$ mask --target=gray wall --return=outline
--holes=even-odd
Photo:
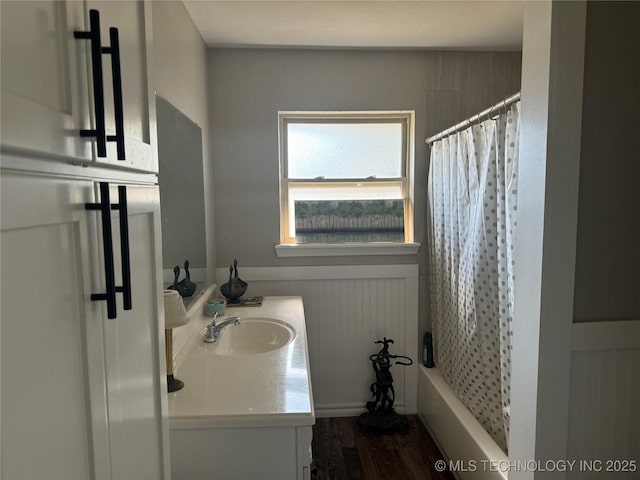
[[[229,265],[233,258],[238,258],[240,265],[255,267],[264,266],[420,263],[421,312],[421,329],[426,328],[427,295],[426,238],[426,182],[429,151],[424,139],[520,90],[521,53],[409,51],[246,49],[210,49],[208,55],[211,144],[216,211],[216,264]],[[415,180],[415,240],[424,245],[417,256],[277,258],[274,247],[279,241],[279,172],[277,111],[282,110],[386,110],[408,109],[416,111]]]
[[[519,90],[520,78],[520,53],[489,53],[398,51],[359,51],[210,49],[209,68],[211,135],[216,212],[217,265],[225,265],[236,257],[246,266],[263,266],[382,263],[416,263],[415,257],[277,258],[274,247],[279,241],[278,147],[277,110],[367,110],[408,109],[416,111],[416,190],[415,233],[416,241],[424,243],[427,165],[429,152],[424,140],[427,136],[447,127]]]
[[[154,77],[156,93],[168,101],[195,123],[201,127],[203,134],[203,173],[206,233],[206,264],[209,281],[215,280],[215,260],[213,204],[214,199],[211,175],[211,157],[209,153],[209,118],[208,114],[207,49],[203,40],[181,1],[157,1],[152,3],[153,32],[154,42]],[[206,266],[192,263],[192,267],[202,268]]]
[[[638,146],[640,127],[640,64],[639,59],[640,31],[637,24],[640,19],[640,2],[588,2],[587,7],[587,31],[586,38],[579,205],[574,304],[574,320],[635,319],[640,318],[640,200],[638,196],[638,183],[640,179],[640,157]]]

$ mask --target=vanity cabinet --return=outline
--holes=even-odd
[[[312,425],[291,426],[267,426],[228,428],[190,429],[171,429],[172,465],[174,480],[233,480],[237,479],[266,480],[311,480],[311,460]]]
[[[185,382],[185,388],[169,394],[169,412],[172,470],[174,480],[309,480],[311,471],[311,445],[315,420],[303,302],[301,297],[265,296],[261,306],[228,308],[220,320],[238,315],[240,322],[238,326],[229,326],[223,329],[218,344],[203,343],[202,333],[211,320],[204,312],[202,306],[190,312],[190,325],[184,329],[188,332],[188,338],[176,352],[175,376]],[[250,326],[264,321],[285,325],[292,335],[288,342],[279,342],[281,333],[250,335]],[[249,328],[235,337],[232,329],[242,330],[243,322]],[[237,348],[226,348],[235,344]]]
[[[47,161],[58,161],[80,165],[93,165],[147,172],[158,172],[154,91],[151,72],[152,27],[150,1],[77,1],[0,2],[2,71],[1,69],[2,151],[21,154]],[[88,32],[92,28],[90,17],[93,10],[98,11],[102,54],[98,55],[102,70],[104,123],[107,138],[116,135],[116,101],[118,96],[114,91],[112,62],[113,54],[106,51],[113,48],[110,27],[117,27],[122,88],[122,110],[125,160],[119,160],[115,141],[106,141],[106,157],[99,156],[95,137],[81,137],[79,131],[96,129],[96,110],[91,40],[74,36],[74,32]],[[31,162],[25,165],[29,168],[36,164]]]
[[[150,73],[151,7],[148,1],[0,1],[1,37],[1,149],[0,174],[1,218],[0,413],[0,479],[170,479],[170,467],[164,343],[161,252],[161,236],[154,91]],[[117,144],[108,140],[104,158],[99,158],[97,139],[79,134],[83,130],[97,130],[96,123],[104,117],[105,138],[116,135],[116,119],[122,118],[125,160],[118,160]],[[112,62],[115,44],[119,44],[121,83],[112,83]],[[96,102],[95,77],[102,80],[103,102]],[[95,57],[101,61],[102,75],[94,76]],[[122,89],[122,117],[114,100]],[[96,115],[96,103],[104,106],[104,116]],[[96,51],[99,23],[101,49]],[[93,44],[86,34],[95,31]]]
[[[117,319],[108,319],[105,301],[91,301],[91,294],[105,292],[103,232],[99,211],[85,210],[85,204],[99,202],[98,183],[88,180],[72,180],[43,175],[3,172],[1,179],[1,274],[2,296],[0,323],[1,394],[0,411],[1,442],[0,477],[10,479],[62,478],[67,479],[170,479],[163,343],[163,332],[159,319],[162,293],[160,251],[160,219],[158,187],[127,185],[128,222],[131,271],[132,310],[123,310],[122,294],[117,292]],[[116,285],[122,285],[119,211],[112,211]],[[116,187],[110,188],[112,204],[119,197]]]

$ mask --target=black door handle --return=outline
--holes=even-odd
[[[123,293],[123,310],[132,310],[132,298],[129,239],[128,216],[127,195],[125,186],[118,186],[118,203],[110,204],[109,186],[108,182],[100,182],[100,203],[85,203],[85,210],[99,210],[101,214],[106,293],[91,293],[91,301],[107,301],[107,317],[114,320],[117,316],[116,311],[116,293]],[[122,275],[122,286],[115,286],[115,276],[113,246],[113,234],[111,220],[111,209],[119,211],[120,239],[122,263],[121,267]]]
[[[111,206],[109,196],[109,184],[106,182],[100,182],[100,203],[85,203],[85,210],[99,210],[101,214],[103,245],[104,264],[106,293],[95,293],[91,294],[91,301],[107,301],[107,315],[110,320],[116,318],[116,293],[114,264],[111,217]]]
[[[118,160],[125,160],[125,155],[124,132],[122,82],[119,43],[119,36],[117,28],[112,27],[109,29],[110,35],[110,47],[102,47],[102,53],[111,54],[112,75],[114,102],[114,109],[116,134],[107,136],[107,141],[115,141],[117,146],[117,156]]]
[[[122,275],[122,287],[115,286],[115,291],[123,293],[123,310],[132,310],[131,276],[130,263],[129,230],[128,225],[127,195],[125,186],[118,186],[118,192],[119,196],[118,203],[111,206],[115,210],[119,210],[120,235],[121,249],[121,257],[122,263],[121,267]]]
[[[105,113],[104,108],[103,72],[102,65],[102,53],[100,27],[99,12],[93,9],[89,11],[90,23],[90,31],[74,31],[74,38],[79,39],[89,39],[91,43],[91,56],[93,80],[94,114],[95,112],[95,129],[84,129],[79,131],[81,137],[96,137],[97,157],[107,157],[106,146]]]
[[[74,38],[79,39],[89,39],[91,43],[91,56],[93,80],[95,123],[95,129],[82,129],[79,134],[83,137],[96,137],[97,156],[101,158],[107,157],[106,141],[116,142],[118,160],[125,160],[125,156],[122,81],[118,29],[113,27],[109,29],[111,43],[109,47],[101,47],[101,40],[99,11],[92,8],[89,12],[90,26],[89,31],[74,31]],[[111,55],[115,124],[116,134],[106,136],[102,53]]]

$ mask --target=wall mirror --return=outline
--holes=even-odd
[[[206,243],[204,201],[202,132],[199,126],[164,98],[156,95],[159,167],[159,181],[161,204],[164,283],[165,288],[173,283],[175,266],[180,266],[180,279],[185,278],[184,263],[188,259],[191,280],[197,283],[202,282],[206,279]]]

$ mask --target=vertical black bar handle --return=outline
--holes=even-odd
[[[100,203],[85,203],[85,210],[99,210],[101,213],[103,244],[104,265],[105,277],[106,293],[91,294],[91,301],[107,301],[107,315],[110,320],[116,318],[116,293],[114,264],[111,217],[111,206],[109,196],[109,184],[106,182],[100,182]]]
[[[114,102],[114,109],[116,134],[107,136],[107,141],[115,141],[117,146],[117,156],[118,160],[125,160],[125,154],[124,133],[122,81],[120,60],[119,39],[118,28],[111,27],[109,30],[110,34],[110,47],[102,47],[102,53],[111,54],[112,75]]]
[[[112,208],[119,211],[120,237],[122,266],[121,264],[122,278],[122,286],[116,287],[116,291],[123,293],[123,298],[124,310],[132,310],[131,277],[129,239],[128,216],[126,186],[118,186],[118,192],[119,198],[117,204],[112,205]]]
[[[89,31],[74,31],[74,37],[77,39],[89,39],[91,43],[91,54],[93,81],[93,89],[95,124],[95,129],[88,130],[84,129],[79,131],[81,137],[96,137],[97,157],[107,157],[106,146],[107,140],[105,126],[104,94],[103,85],[102,52],[99,13],[96,9],[89,10],[90,26]]]

